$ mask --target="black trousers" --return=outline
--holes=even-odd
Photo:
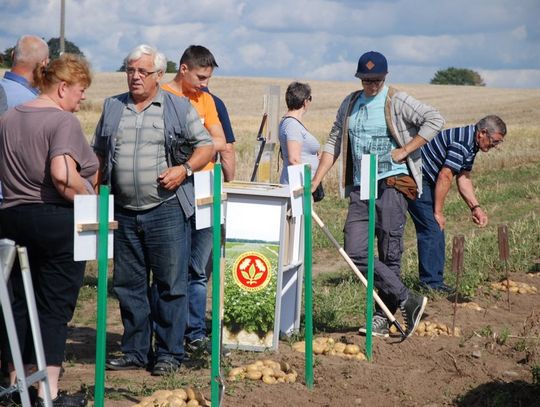
[[[47,365],[61,365],[64,359],[68,323],[72,318],[79,292],[84,276],[85,262],[74,262],[73,257],[73,207],[50,204],[30,204],[0,210],[0,223],[4,237],[15,241],[17,245],[26,247],[27,249],[43,343],[45,357]],[[19,341],[23,355],[24,363],[35,363],[30,326],[21,272],[17,261],[11,273],[10,281],[13,292],[12,307]],[[2,341],[2,359],[12,361],[8,340],[4,337]]]

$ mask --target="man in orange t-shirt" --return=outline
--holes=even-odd
[[[212,75],[214,68],[218,66],[213,55],[207,48],[197,45],[191,45],[184,52],[180,60],[179,69],[174,79],[166,84],[162,85],[162,89],[179,96],[184,96],[189,99],[201,118],[203,124],[210,134],[214,143],[215,152],[223,154],[226,144],[224,132],[220,122],[214,100],[210,94],[201,89],[208,87],[208,82]],[[188,356],[195,357],[209,350],[209,341],[206,332],[206,317],[207,279],[205,268],[212,250],[212,228],[196,230],[195,225],[195,215],[191,219],[191,252],[189,264],[188,287],[188,299],[189,307],[185,337],[186,343],[185,348]],[[226,160],[223,160],[223,168],[224,177],[226,181],[232,180],[231,169],[225,165]],[[214,163],[210,163],[203,170],[212,168]]]
[[[191,45],[184,52],[180,60],[179,69],[174,79],[166,84],[162,85],[162,89],[179,96],[184,96],[188,98],[198,113],[203,124],[210,134],[214,143],[215,152],[220,153],[225,147],[225,136],[218,115],[214,100],[211,95],[201,89],[207,87],[214,68],[218,66],[211,52],[206,47],[195,45]],[[224,166],[223,170],[226,182],[228,179],[227,174],[227,170]],[[212,169],[211,165],[203,169]]]

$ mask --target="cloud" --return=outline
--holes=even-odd
[[[337,80],[342,81],[353,80],[355,72],[356,72],[357,64],[349,61],[342,60],[337,62],[322,65],[310,71],[306,72],[306,78],[311,79],[329,80],[332,81]]]
[[[487,86],[493,87],[510,88],[535,88],[540,87],[540,70],[536,69],[495,70],[484,70],[480,69],[478,72],[484,80]]]
[[[220,66],[217,74],[232,76],[267,76],[324,79],[350,80],[360,53],[378,49],[388,57],[391,78],[402,83],[428,83],[437,70],[453,66],[473,69],[482,72],[488,86],[499,86],[504,72],[513,72],[518,79],[512,86],[540,87],[540,40],[540,25],[537,21],[540,11],[540,2],[536,0],[456,0],[436,3],[431,0],[308,0],[275,0],[271,3],[259,0],[185,0],[181,2],[170,0],[80,0],[66,2],[66,38],[75,43],[88,56],[95,70],[116,70],[129,50],[140,43],[149,43],[157,47],[176,63],[182,51],[191,44],[205,45],[214,53]],[[21,27],[31,27],[30,32],[47,38],[58,37],[60,10],[59,0],[3,0],[0,21],[0,51],[10,47],[22,33]]]

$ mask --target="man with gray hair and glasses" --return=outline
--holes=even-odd
[[[488,216],[477,199],[470,174],[478,151],[486,152],[502,143],[507,132],[506,125],[502,119],[495,115],[490,115],[481,119],[478,123],[460,127],[447,129],[441,132],[421,149],[422,156],[423,192],[417,199],[408,201],[408,209],[416,228],[418,252],[420,284],[426,289],[448,294],[453,293],[453,289],[444,284],[445,246],[444,230],[446,221],[443,212],[444,203],[455,175],[458,190],[461,196],[471,211],[471,220],[480,227],[485,227],[488,222]]]
[[[178,369],[184,357],[183,341],[188,310],[187,293],[188,262],[190,255],[190,217],[194,215],[194,193],[192,171],[200,169],[210,161],[214,153],[213,142],[188,99],[176,96],[162,90],[159,83],[166,69],[166,57],[149,45],[139,45],[126,57],[125,62],[129,92],[106,99],[102,115],[95,132],[93,147],[101,162],[101,184],[110,184],[115,198],[115,217],[120,225],[114,236],[115,255],[114,260],[113,289],[118,298],[124,330],[121,347],[123,356],[109,359],[106,364],[110,370],[123,370],[150,367],[153,376],[165,375]],[[156,290],[149,290],[150,282],[156,286]]]

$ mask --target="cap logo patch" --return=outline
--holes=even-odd
[[[367,66],[368,70],[372,70],[375,66],[375,65],[371,60],[366,63],[366,68]]]

